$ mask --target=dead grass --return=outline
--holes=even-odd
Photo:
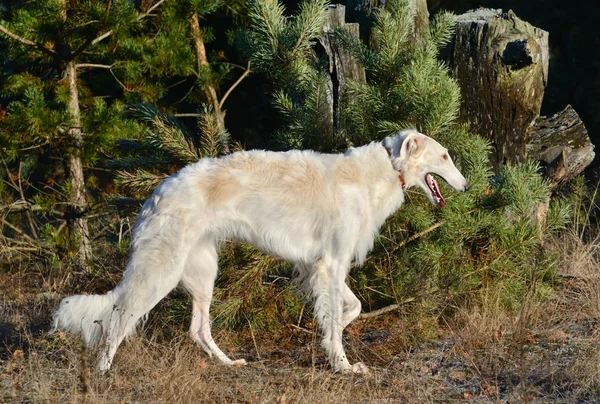
[[[453,315],[440,317],[427,310],[420,310],[417,300],[405,310],[355,322],[346,333],[347,351],[352,361],[363,361],[373,370],[368,377],[332,374],[319,344],[319,336],[312,321],[286,326],[274,331],[251,329],[235,332],[216,327],[215,338],[235,358],[245,358],[251,362],[247,367],[231,368],[216,365],[195,346],[187,335],[188,320],[168,314],[168,302],[154,310],[145,328],[118,351],[113,370],[103,375],[94,371],[96,352],[83,352],[79,339],[66,335],[47,336],[50,316],[60,298],[74,289],[109,289],[115,279],[86,278],[85,283],[74,286],[72,275],[59,275],[64,272],[9,271],[0,276],[0,379],[0,402],[76,402],[99,403],[134,402],[317,403],[476,402],[600,402],[600,280],[598,239],[585,241],[580,231],[564,234],[545,247],[561,255],[560,276],[555,293],[539,295],[533,287],[517,307],[507,308],[502,302],[500,285],[475,292],[453,310]]]

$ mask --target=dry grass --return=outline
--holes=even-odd
[[[498,285],[477,291],[449,315],[440,317],[426,310],[419,310],[417,301],[404,311],[355,322],[346,333],[346,347],[352,361],[360,360],[371,366],[372,374],[365,376],[331,374],[319,343],[319,336],[310,320],[300,327],[290,326],[271,332],[251,329],[235,332],[217,328],[214,337],[235,358],[245,358],[251,362],[247,367],[230,368],[217,365],[194,346],[186,333],[188,320],[170,316],[164,306],[156,307],[141,334],[119,348],[113,369],[104,375],[94,372],[95,352],[83,352],[78,338],[62,335],[48,337],[49,318],[60,297],[74,289],[71,276],[37,275],[23,270],[11,271],[1,276],[0,331],[0,402],[78,402],[101,403],[124,402],[328,403],[457,402],[600,402],[600,281],[598,240],[584,241],[580,232],[574,231],[563,235],[545,248],[560,253],[562,276],[554,294],[541,296],[533,287],[518,307],[507,308],[503,303]],[[113,281],[93,279],[86,282],[105,282],[108,289]],[[420,332],[421,324],[428,324],[427,332]],[[86,289],[89,283],[75,287]]]

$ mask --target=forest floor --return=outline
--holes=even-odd
[[[579,265],[570,258],[572,265],[562,268],[561,282],[552,296],[542,301],[524,302],[519,311],[513,314],[500,310],[494,302],[493,293],[482,294],[482,306],[455,309],[452,316],[434,318],[433,338],[410,339],[415,319],[398,311],[354,322],[345,333],[346,350],[351,361],[362,361],[371,368],[368,375],[333,374],[319,343],[319,333],[311,321],[299,325],[289,324],[276,331],[214,329],[214,338],[233,359],[244,358],[250,363],[243,367],[226,367],[217,364],[196,347],[187,334],[188,319],[175,319],[164,314],[164,302],[159,304],[137,336],[119,348],[112,369],[103,375],[94,370],[96,352],[83,351],[79,338],[62,334],[48,335],[53,311],[62,297],[70,292],[67,280],[20,270],[9,270],[0,275],[0,402],[62,402],[110,403],[133,402],[290,403],[392,403],[465,402],[600,403],[600,279],[596,260]],[[166,299],[178,299],[189,306],[183,293],[176,292]]]

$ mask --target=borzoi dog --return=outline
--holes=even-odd
[[[218,269],[218,245],[224,239],[240,240],[294,264],[302,288],[314,301],[314,312],[323,335],[322,343],[334,371],[367,372],[363,363],[349,364],[342,343],[342,332],[361,312],[361,303],[344,282],[352,261],[362,264],[372,247],[379,228],[404,202],[406,188],[419,186],[433,204],[442,206],[446,203],[431,172],[442,177],[457,191],[468,190],[467,181],[454,165],[446,149],[434,140],[414,130],[407,130],[378,142],[350,149],[344,154],[327,155],[309,151],[270,152],[266,151],[237,152],[222,158],[205,158],[183,169],[163,182],[142,207],[134,229],[130,256],[122,281],[105,295],[77,295],[64,298],[54,315],[54,329],[80,333],[87,345],[102,344],[98,370],[109,370],[118,345],[135,331],[136,324],[176,286],[180,285],[191,295],[193,310],[190,331],[192,338],[212,357],[225,364],[245,364],[244,359],[232,360],[216,345],[211,334],[209,310]]]

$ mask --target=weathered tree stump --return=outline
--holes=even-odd
[[[571,179],[582,172],[594,159],[593,146],[583,123],[571,106],[551,117],[538,117],[548,77],[548,33],[521,20],[510,10],[505,14],[501,10],[481,9],[471,11],[457,17],[456,33],[446,52],[451,73],[457,80],[461,88],[462,101],[460,119],[469,124],[472,130],[488,138],[493,143],[494,151],[490,159],[494,167],[498,168],[506,162],[523,162],[528,159],[540,161],[546,175],[556,186]]]
[[[548,33],[529,24],[520,19],[511,11],[504,13],[500,10],[480,9],[458,16],[455,36],[448,49],[447,60],[452,74],[458,81],[461,87],[462,103],[460,117],[463,122],[469,123],[472,130],[491,140],[495,152],[490,162],[497,168],[506,162],[523,162],[526,158],[527,131],[539,115],[548,75]]]
[[[527,147],[527,153],[529,158],[540,162],[547,178],[551,180],[555,186],[568,181],[581,173],[594,159],[594,147],[589,138],[588,133],[583,123],[573,108],[569,104],[564,110],[550,117],[539,117],[535,122],[530,131]]]
[[[352,34],[355,38],[359,38],[359,23],[346,23],[345,20],[346,9],[344,5],[337,4],[329,6],[329,18],[324,26],[320,42],[329,58],[329,73],[330,79],[327,86],[327,95],[329,103],[332,120],[331,124],[333,129],[338,133],[344,130],[340,121],[340,109],[344,102],[352,102],[346,98],[346,90],[349,81],[366,82],[366,75],[365,70],[359,62],[351,56],[349,52],[337,44],[333,39],[333,33],[335,29],[342,27]]]

